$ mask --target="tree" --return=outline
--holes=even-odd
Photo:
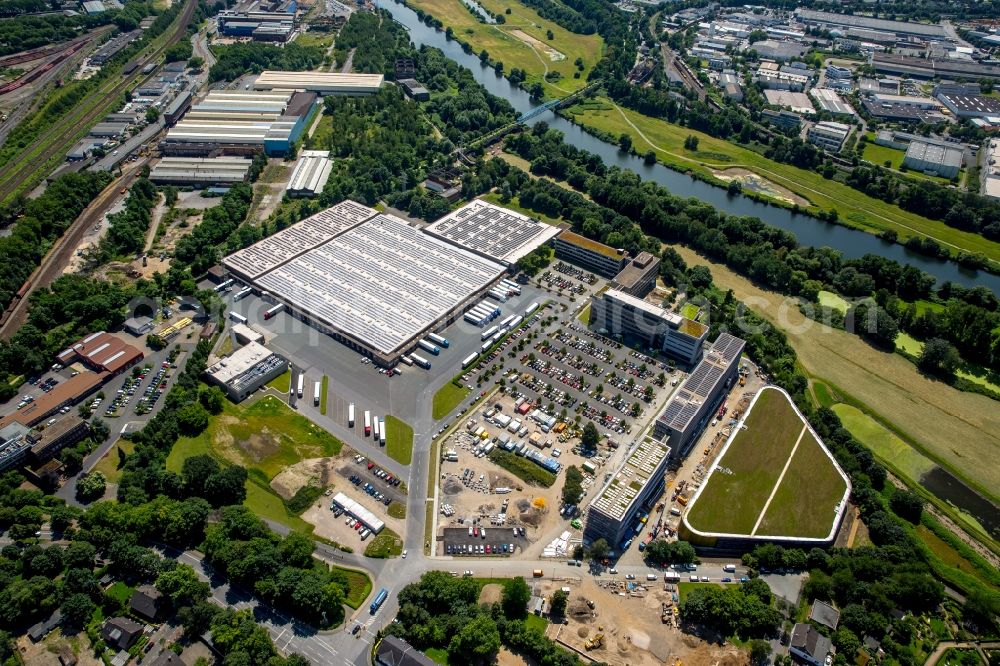
[[[195,436],[201,433],[208,426],[209,414],[201,404],[196,402],[188,404],[177,411],[176,416],[177,423],[183,433],[189,436]]]
[[[247,470],[240,465],[230,465],[230,466],[211,476],[206,483],[205,498],[215,507],[240,504],[244,501],[246,494],[245,484],[247,479]]]
[[[890,500],[890,506],[895,513],[900,517],[914,524],[919,524],[924,505],[923,498],[917,493],[911,490],[901,490],[897,489],[893,493]]]
[[[524,618],[527,614],[527,608],[531,595],[531,590],[523,578],[515,577],[504,582],[501,603],[505,616],[509,619],[515,619]]]
[[[671,564],[690,564],[697,561],[697,555],[693,546],[685,541],[668,542],[662,539],[655,539],[646,547],[645,556],[648,563],[655,566],[663,566]]]
[[[207,601],[200,601],[192,606],[182,607],[178,612],[178,617],[184,629],[186,637],[192,640],[208,631],[218,611],[218,607]]]
[[[151,124],[156,122],[160,115],[159,109],[151,106],[146,110],[145,116],[146,122]]]
[[[220,468],[218,462],[209,455],[203,454],[186,458],[183,464],[181,474],[186,492],[196,495],[204,496],[208,479],[219,472]]]
[[[74,474],[82,468],[83,456],[76,448],[69,447],[60,452],[60,459],[65,466],[67,474]]]
[[[693,151],[697,151],[699,144],[699,137],[692,135],[688,135],[685,139],[683,145],[686,150]]]
[[[90,422],[90,438],[97,444],[102,443],[107,440],[110,435],[110,429],[106,422],[100,418],[94,417]]]
[[[155,586],[158,591],[169,597],[175,608],[180,608],[186,606],[192,606],[207,599],[211,591],[209,584],[200,580],[197,576],[192,567],[185,564],[181,564],[171,570],[162,572],[155,581]]]
[[[600,440],[600,436],[595,425],[589,420],[584,427],[581,439],[582,446],[586,450],[592,451],[596,449]]]
[[[84,627],[89,621],[96,607],[90,597],[82,593],[75,593],[66,598],[60,607],[63,617],[63,621],[66,627],[78,630]]]
[[[221,390],[216,386],[204,387],[199,391],[199,401],[202,405],[210,414],[217,415],[222,413],[225,397]]]
[[[926,341],[916,363],[920,369],[928,373],[948,376],[952,376],[961,362],[961,358],[955,347],[949,342],[941,338],[932,338]]]
[[[551,597],[550,614],[555,617],[562,617],[565,615],[569,594],[561,589],[554,592]]]
[[[644,163],[648,165],[656,164],[656,153],[652,150],[650,150],[645,153],[644,158]]]
[[[188,59],[188,67],[196,71],[201,69],[204,65],[204,59],[199,56],[193,56]]]
[[[599,538],[592,543],[589,549],[589,555],[593,560],[598,561],[606,559],[610,552],[610,547],[607,541],[603,538]]]
[[[103,496],[106,489],[106,480],[104,476],[101,472],[93,472],[82,476],[77,480],[76,492],[77,498],[82,502],[91,502]]]
[[[464,625],[452,639],[448,648],[450,660],[456,663],[483,663],[492,659],[498,651],[501,643],[499,631],[493,619],[485,615],[480,615]]]
[[[583,473],[574,465],[570,465],[566,470],[563,487],[561,495],[561,499],[564,504],[577,504],[583,491],[582,483],[583,479]]]
[[[626,153],[631,152],[633,144],[631,136],[627,133],[624,132],[620,134],[618,144],[621,151]]]
[[[546,32],[546,36],[549,41],[555,40],[554,39],[554,34],[552,30],[548,29]]]
[[[766,640],[758,639],[754,639],[749,642],[749,649],[751,664],[759,665],[767,663],[772,650],[770,645]]]

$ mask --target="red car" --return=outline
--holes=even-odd
[[[369,462],[367,468],[370,470],[374,467],[374,463]]]
[[[476,537],[480,536],[479,535],[479,531],[478,527],[475,527],[473,530],[473,535]]]

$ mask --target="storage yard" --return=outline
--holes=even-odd
[[[681,531],[701,545],[722,545],[730,541],[741,541],[785,539],[793,543],[831,543],[844,513],[850,486],[846,476],[795,407],[785,392],[774,387],[765,387],[756,394],[747,412],[734,431],[701,487],[692,499]]]

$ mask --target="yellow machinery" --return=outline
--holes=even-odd
[[[585,649],[590,650],[599,648],[603,646],[604,639],[604,635],[598,632],[592,639],[588,639],[585,644]]]

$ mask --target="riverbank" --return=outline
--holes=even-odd
[[[961,251],[985,256],[992,262],[993,272],[1000,272],[1000,245],[979,235],[952,228],[942,222],[928,219],[866,195],[846,185],[813,172],[771,160],[758,153],[728,141],[623,108],[607,98],[597,98],[599,104],[578,104],[562,112],[565,117],[604,140],[617,140],[623,133],[631,137],[633,150],[640,155],[651,149],[660,163],[669,168],[679,170],[720,187],[726,187],[726,182],[717,176],[717,172],[736,167],[746,169],[769,181],[787,189],[810,202],[807,207],[794,206],[791,202],[761,195],[767,202],[795,210],[800,208],[811,213],[828,213],[835,210],[837,223],[878,236],[888,230],[895,232],[900,244],[912,237],[930,238],[955,253]],[[698,139],[698,148],[692,152],[682,146],[689,135]]]

